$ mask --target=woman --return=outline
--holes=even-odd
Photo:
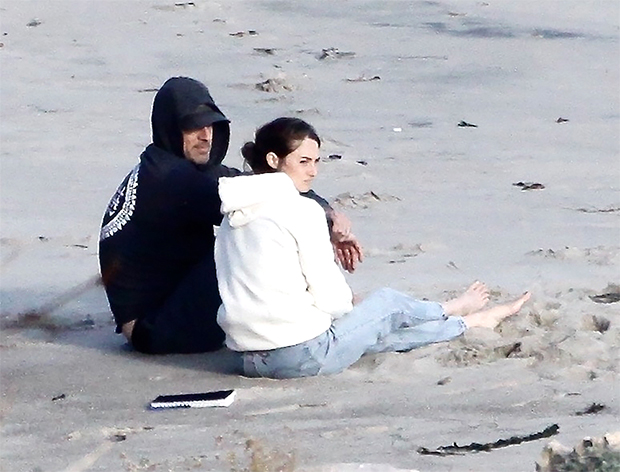
[[[219,288],[223,303],[218,312],[218,322],[226,334],[226,346],[243,354],[243,374],[250,376],[287,378],[336,373],[348,367],[366,353],[409,350],[432,343],[449,340],[462,334],[467,328],[477,326],[494,327],[504,318],[517,312],[529,298],[528,293],[511,303],[480,311],[489,299],[488,288],[477,281],[461,296],[444,304],[417,300],[388,288],[378,290],[354,307],[352,293],[335,261],[323,212],[315,202],[302,198],[299,193],[307,190],[316,176],[319,157],[320,140],[312,125],[295,118],[278,118],[256,131],[255,141],[244,144],[242,154],[256,175],[219,179],[219,191],[225,216],[216,240],[215,255]]]

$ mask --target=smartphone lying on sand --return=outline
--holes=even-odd
[[[170,395],[165,395],[159,396],[149,404],[151,409],[176,408],[194,408],[217,407],[228,407],[233,403],[236,394],[235,390],[221,390],[202,393]]]

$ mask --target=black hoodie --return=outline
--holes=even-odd
[[[118,332],[124,323],[144,316],[160,307],[197,262],[206,257],[213,259],[214,241],[213,226],[221,223],[220,201],[217,189],[217,177],[239,175],[239,171],[221,165],[229,145],[229,121],[217,107],[205,86],[191,78],[175,77],[165,82],[154,98],[151,118],[153,141],[140,156],[140,162],[126,177],[111,200],[104,216],[100,234],[99,255],[101,274]],[[197,165],[184,157],[181,125],[195,112],[200,105],[208,105],[213,123],[213,140],[209,161],[203,165]],[[216,307],[220,302],[216,286],[204,286]]]

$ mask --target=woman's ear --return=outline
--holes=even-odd
[[[273,152],[268,152],[266,156],[266,160],[267,164],[273,169],[277,171],[279,163],[279,159],[277,155]]]

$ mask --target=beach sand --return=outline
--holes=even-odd
[[[149,1],[4,0],[1,5],[1,111],[0,204],[1,270],[1,470],[9,472],[155,471],[390,470],[505,472],[534,471],[544,446],[553,438],[566,445],[619,429],[620,261],[620,6],[616,0],[422,1]],[[314,188],[349,216],[368,257],[348,281],[359,295],[387,285],[418,297],[443,301],[480,279],[492,288],[492,303],[506,301],[529,289],[533,297],[519,314],[493,330],[471,330],[458,340],[405,353],[368,356],[339,376],[281,381],[243,378],[232,373],[233,357],[227,351],[201,355],[146,356],[133,352],[114,330],[106,300],[97,281],[97,232],[107,201],[150,140],[150,108],[155,91],[168,77],[186,74],[204,82],[232,124],[231,146],[225,164],[242,166],[239,149],[258,125],[281,115],[299,116],[315,124],[324,141],[322,170]],[[160,394],[188,393],[237,388],[237,399],[229,408],[150,411],[147,403]],[[421,454],[420,450],[535,434],[557,423],[558,435],[489,451],[445,456]]]

